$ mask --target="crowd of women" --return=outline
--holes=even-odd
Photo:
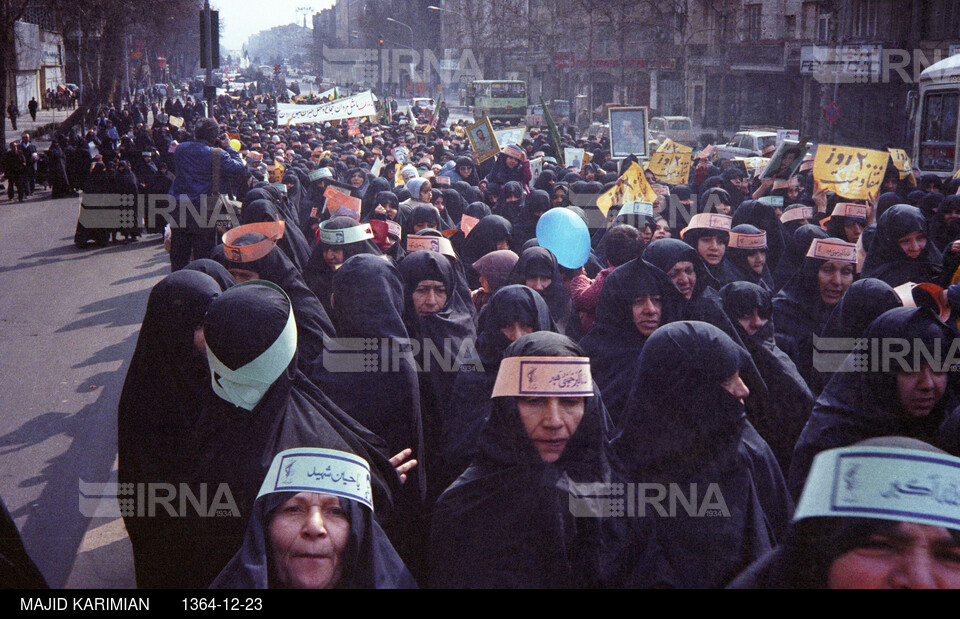
[[[891,166],[875,205],[817,194],[809,161],[786,183],[752,180],[741,170],[698,158],[688,184],[670,186],[656,203],[617,205],[604,218],[595,201],[621,175],[602,138],[564,138],[559,146],[538,132],[479,164],[457,126],[437,130],[408,123],[276,127],[270,102],[222,97],[215,111],[225,138],[239,139],[249,174],[233,190],[243,203],[239,222],[213,251],[163,279],[152,291],[118,409],[120,482],[187,484],[197,493],[226,484],[236,508],[233,518],[158,513],[125,517],[140,587],[464,587],[475,588],[960,586],[958,406],[951,354],[960,290],[951,286],[960,256],[960,200],[956,181],[904,177]],[[539,218],[553,208],[570,209],[592,229],[592,250],[584,266],[564,265],[536,239]],[[562,146],[585,147],[594,161],[574,171],[557,162]],[[897,338],[900,363],[890,363],[884,345],[835,346],[830,342],[884,342]],[[534,179],[530,160],[543,156],[543,170]]]

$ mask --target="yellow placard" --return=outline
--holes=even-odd
[[[909,178],[912,184],[916,184],[916,180],[913,174],[912,164],[908,155],[903,149],[898,149],[888,148],[891,158],[891,162],[898,171],[900,179]]]
[[[285,166],[279,162],[275,162],[274,168],[270,176],[271,182],[278,183],[282,182],[282,180],[285,170]]]
[[[630,166],[622,176],[618,179],[617,184],[599,197],[596,202],[598,209],[606,216],[610,208],[616,204],[623,204],[630,201],[641,201],[653,203],[657,198],[657,194],[647,182],[642,167],[636,162],[632,162]]]
[[[692,154],[692,148],[675,142],[666,137],[664,142],[660,145],[656,151],[658,153],[669,153],[680,152],[688,154]]]
[[[757,170],[763,170],[770,163],[770,158],[760,157],[750,157],[746,158],[736,158],[734,159],[743,161],[745,168],[749,173]]]
[[[886,152],[860,148],[821,144],[817,149],[813,171],[816,190],[831,191],[842,197],[852,200],[863,200],[876,201],[890,155]]]
[[[690,156],[693,150],[688,147],[682,147],[687,149],[687,153],[680,150],[663,151],[659,149],[652,155],[647,169],[653,173],[660,180],[672,185],[684,184],[688,183],[692,162]]]

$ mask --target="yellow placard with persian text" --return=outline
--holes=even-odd
[[[905,150],[888,148],[891,158],[891,163],[898,169],[900,179],[909,178],[912,184],[916,185],[916,180],[913,174],[913,170],[911,161]]]
[[[865,200],[876,201],[879,191],[890,155],[886,152],[854,147],[850,147],[822,144],[817,149],[813,171],[816,190],[831,191],[842,197],[852,200]]]
[[[654,202],[657,198],[657,194],[651,187],[647,181],[642,167],[636,162],[632,162],[630,166],[622,176],[618,179],[617,184],[599,197],[596,203],[599,210],[606,216],[610,208],[614,205],[634,201]]]
[[[684,184],[688,183],[692,162],[691,158],[692,150],[688,147],[680,147],[682,148],[669,151],[663,151],[659,150],[652,155],[647,169],[656,175],[657,179],[672,185]]]

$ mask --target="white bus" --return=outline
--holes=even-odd
[[[911,158],[913,165],[921,174],[934,173],[948,179],[960,169],[960,136],[958,132],[958,118],[960,114],[960,53],[933,64],[922,72],[919,81],[919,96],[911,105]]]

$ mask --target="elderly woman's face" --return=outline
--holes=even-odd
[[[585,411],[585,403],[583,397],[527,397],[517,399],[517,406],[525,431],[532,441],[543,461],[553,462],[559,459],[582,419]]]
[[[283,587],[301,589],[329,589],[338,585],[343,573],[342,555],[346,547],[350,531],[349,519],[338,498],[334,496],[307,492],[301,492],[288,499],[276,509],[268,527],[269,552],[275,574]]]

